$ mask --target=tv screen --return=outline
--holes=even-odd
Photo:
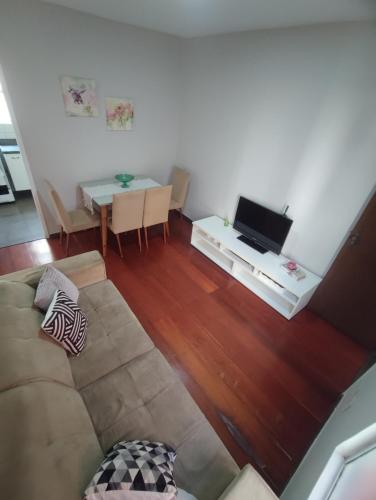
[[[244,235],[240,239],[262,253],[270,250],[278,254],[281,252],[284,243],[291,227],[293,221],[284,215],[279,214],[256,203],[243,197],[240,197],[236,213],[234,224],[234,228]]]

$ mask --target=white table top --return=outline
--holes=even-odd
[[[85,206],[91,210],[91,202],[94,201],[99,206],[108,205],[112,204],[112,199],[114,194],[151,188],[160,187],[160,184],[150,178],[142,177],[136,177],[135,179],[129,182],[129,187],[122,187],[122,183],[112,178],[103,179],[94,181],[84,182],[79,184],[82,190],[85,202]]]

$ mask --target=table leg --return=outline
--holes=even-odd
[[[100,208],[101,229],[102,250],[102,253],[104,257],[106,256],[107,248],[107,219],[108,209],[107,205],[102,205]]]

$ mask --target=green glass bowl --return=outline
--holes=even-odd
[[[124,188],[128,188],[129,186],[129,184],[127,184],[135,178],[133,175],[127,174],[119,174],[115,176],[115,179],[122,183],[122,187]]]

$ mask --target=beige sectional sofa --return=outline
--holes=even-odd
[[[44,269],[42,266],[0,277],[0,422],[1,436],[0,459],[0,495],[8,500],[79,500],[107,449],[120,440],[145,439],[163,441],[176,448],[175,478],[178,486],[196,495],[199,500],[215,500],[239,473],[238,467],[198,407],[147,334],[111,281],[107,280],[104,262],[98,252],[88,253],[58,261],[53,264],[80,287],[79,304],[89,317],[88,343],[79,357],[68,357],[62,348],[42,336],[39,328],[44,316],[33,305],[36,286]],[[270,496],[254,498],[276,498],[258,476],[258,482]],[[225,498],[253,498],[234,495]]]

